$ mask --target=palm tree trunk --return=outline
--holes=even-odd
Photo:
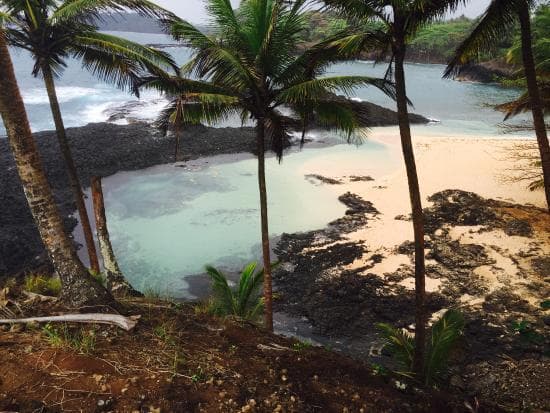
[[[180,134],[181,134],[179,126],[176,126],[175,135],[175,149],[174,162],[178,162],[180,158],[179,153],[180,155]]]
[[[415,350],[413,362],[413,369],[418,379],[422,379],[424,367],[425,335],[426,316],[425,311],[425,268],[424,245],[424,220],[421,197],[413,147],[412,143],[408,110],[404,69],[405,47],[398,45],[395,62],[395,75],[397,99],[398,117],[402,148],[407,174],[413,222],[415,249]]]
[[[522,53],[524,70],[527,82],[530,103],[541,160],[543,173],[545,194],[548,207],[550,211],[550,147],[544,119],[543,107],[537,82],[536,68],[532,48],[532,38],[529,8],[527,1],[522,1],[519,12],[519,17],[521,28]]]
[[[61,151],[65,164],[83,231],[91,268],[95,273],[99,273],[100,269],[92,231],[84,200],[84,196],[77,172],[68,142],[59,104],[57,97],[53,75],[51,69],[47,64],[43,64],[41,67],[56,129],[56,133]]]
[[[264,287],[263,289],[265,314],[264,316],[265,328],[273,332],[272,286],[272,277],[270,253],[270,246],[268,225],[267,202],[267,195],[265,173],[265,131],[263,118],[257,124],[258,177],[260,197],[261,223],[262,246],[264,275]]]
[[[100,250],[103,261],[104,272],[106,277],[106,282],[108,290],[116,297],[138,296],[142,295],[135,290],[125,278],[120,268],[112,247],[108,230],[104,202],[101,180],[99,177],[92,177],[91,182],[91,188],[94,211],[95,215],[96,231]]]
[[[7,132],[9,145],[13,154],[18,172],[26,198],[42,239],[51,261],[62,282],[63,287],[62,298],[70,305],[77,307],[89,305],[109,304],[113,302],[112,296],[101,286],[90,277],[87,271],[78,258],[73,244],[65,232],[61,218],[45,175],[35,142],[32,135],[22,99],[20,94],[5,38],[0,31],[0,101],[0,112]]]

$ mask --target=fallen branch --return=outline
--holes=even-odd
[[[260,344],[256,345],[259,350],[268,351],[288,351],[292,350],[288,347],[286,347],[276,344],[277,343],[272,343],[268,345],[265,345],[260,343]]]
[[[16,319],[0,319],[0,324],[28,323],[35,322],[39,323],[56,322],[65,322],[88,323],[107,324],[117,326],[127,331],[132,330],[136,325],[138,320],[141,316],[139,315],[127,317],[115,314],[89,313],[91,314],[71,314],[55,316],[35,317]]]

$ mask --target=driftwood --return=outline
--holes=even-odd
[[[33,322],[41,323],[54,322],[65,322],[88,323],[107,324],[116,326],[127,331],[132,330],[136,325],[138,320],[141,316],[135,316],[125,317],[120,315],[114,314],[91,313],[89,314],[71,314],[55,316],[38,317],[6,319],[0,319],[0,324],[28,323]]]
[[[273,343],[266,345],[260,343],[257,346],[258,349],[264,351],[290,351],[291,349],[292,348],[282,346],[275,343]]]

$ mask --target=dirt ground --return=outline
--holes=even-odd
[[[192,306],[162,302],[150,303],[143,301],[130,304],[129,313],[142,315],[135,330],[128,332],[111,327],[99,326],[69,327],[28,325],[23,328],[15,327],[0,332],[0,411],[37,412],[269,412],[416,412],[466,411],[464,400],[475,406],[476,401],[437,393],[429,394],[411,389],[399,390],[390,375],[377,375],[372,367],[324,349],[270,334],[252,325],[232,320],[222,321],[200,313]],[[479,400],[480,406],[478,411],[500,411]]]

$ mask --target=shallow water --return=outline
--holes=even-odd
[[[212,157],[190,162],[183,167],[171,165],[158,166],[142,171],[119,173],[104,180],[105,201],[111,238],[123,271],[138,289],[150,288],[179,297],[194,298],[205,295],[204,278],[192,276],[204,273],[204,265],[210,264],[232,271],[237,271],[249,261],[261,259],[256,158],[249,157],[238,159],[234,155]],[[318,180],[305,178],[309,174],[320,174],[339,165],[343,159],[354,165],[353,172],[358,175],[379,175],[394,170],[400,159],[381,144],[369,142],[359,147],[342,145],[296,151],[287,155],[281,165],[271,156],[267,161],[267,174],[270,232],[272,237],[288,232],[304,231],[321,228],[345,213],[345,206],[338,201],[338,185],[322,185]]]

